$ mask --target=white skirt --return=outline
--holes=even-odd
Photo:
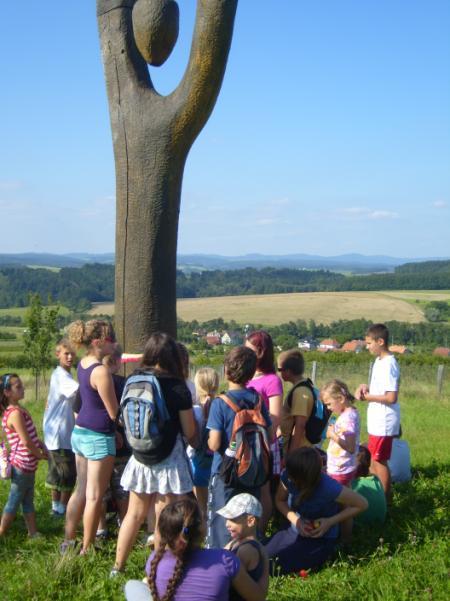
[[[159,463],[152,466],[148,466],[141,463],[131,456],[126,466],[121,479],[121,486],[127,491],[151,494],[156,493],[163,494],[185,494],[192,491],[193,485],[191,471],[183,442],[180,435],[178,435],[174,448],[169,456]]]

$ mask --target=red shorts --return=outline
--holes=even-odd
[[[341,474],[335,474],[327,473],[330,477],[344,486],[350,486],[350,484],[354,478],[356,473],[356,471],[352,471],[352,472]]]
[[[380,462],[387,461],[390,459],[391,455],[393,436],[377,436],[369,434],[368,443],[368,450],[370,451],[372,460]]]

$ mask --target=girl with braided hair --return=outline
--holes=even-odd
[[[204,601],[228,601],[229,591],[232,585],[246,601],[262,601],[265,597],[265,591],[252,579],[241,565],[238,557],[229,551],[222,549],[201,549],[205,533],[201,512],[196,501],[189,498],[170,503],[161,511],[157,526],[160,542],[157,550],[151,554],[146,567],[148,585],[142,582],[133,580],[126,583],[125,594],[128,601],[196,601],[200,598]]]

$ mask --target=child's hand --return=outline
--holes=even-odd
[[[364,401],[365,399],[365,395],[368,393],[369,389],[367,385],[368,384],[363,384],[359,385],[355,392],[355,398],[360,401]]]
[[[334,435],[335,431],[334,430],[334,424],[329,424],[331,425],[328,425],[326,436],[328,439],[332,439]]]
[[[309,536],[313,538],[318,538],[323,537],[330,528],[331,528],[332,524],[329,518],[322,518],[314,521],[314,529],[310,532]]]
[[[311,526],[311,522],[303,519],[299,517],[296,522],[295,526],[297,530],[302,537],[310,537],[311,535],[312,530]]]

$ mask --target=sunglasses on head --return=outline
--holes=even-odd
[[[2,384],[5,389],[9,387],[12,374],[6,374],[1,378],[2,380]]]

